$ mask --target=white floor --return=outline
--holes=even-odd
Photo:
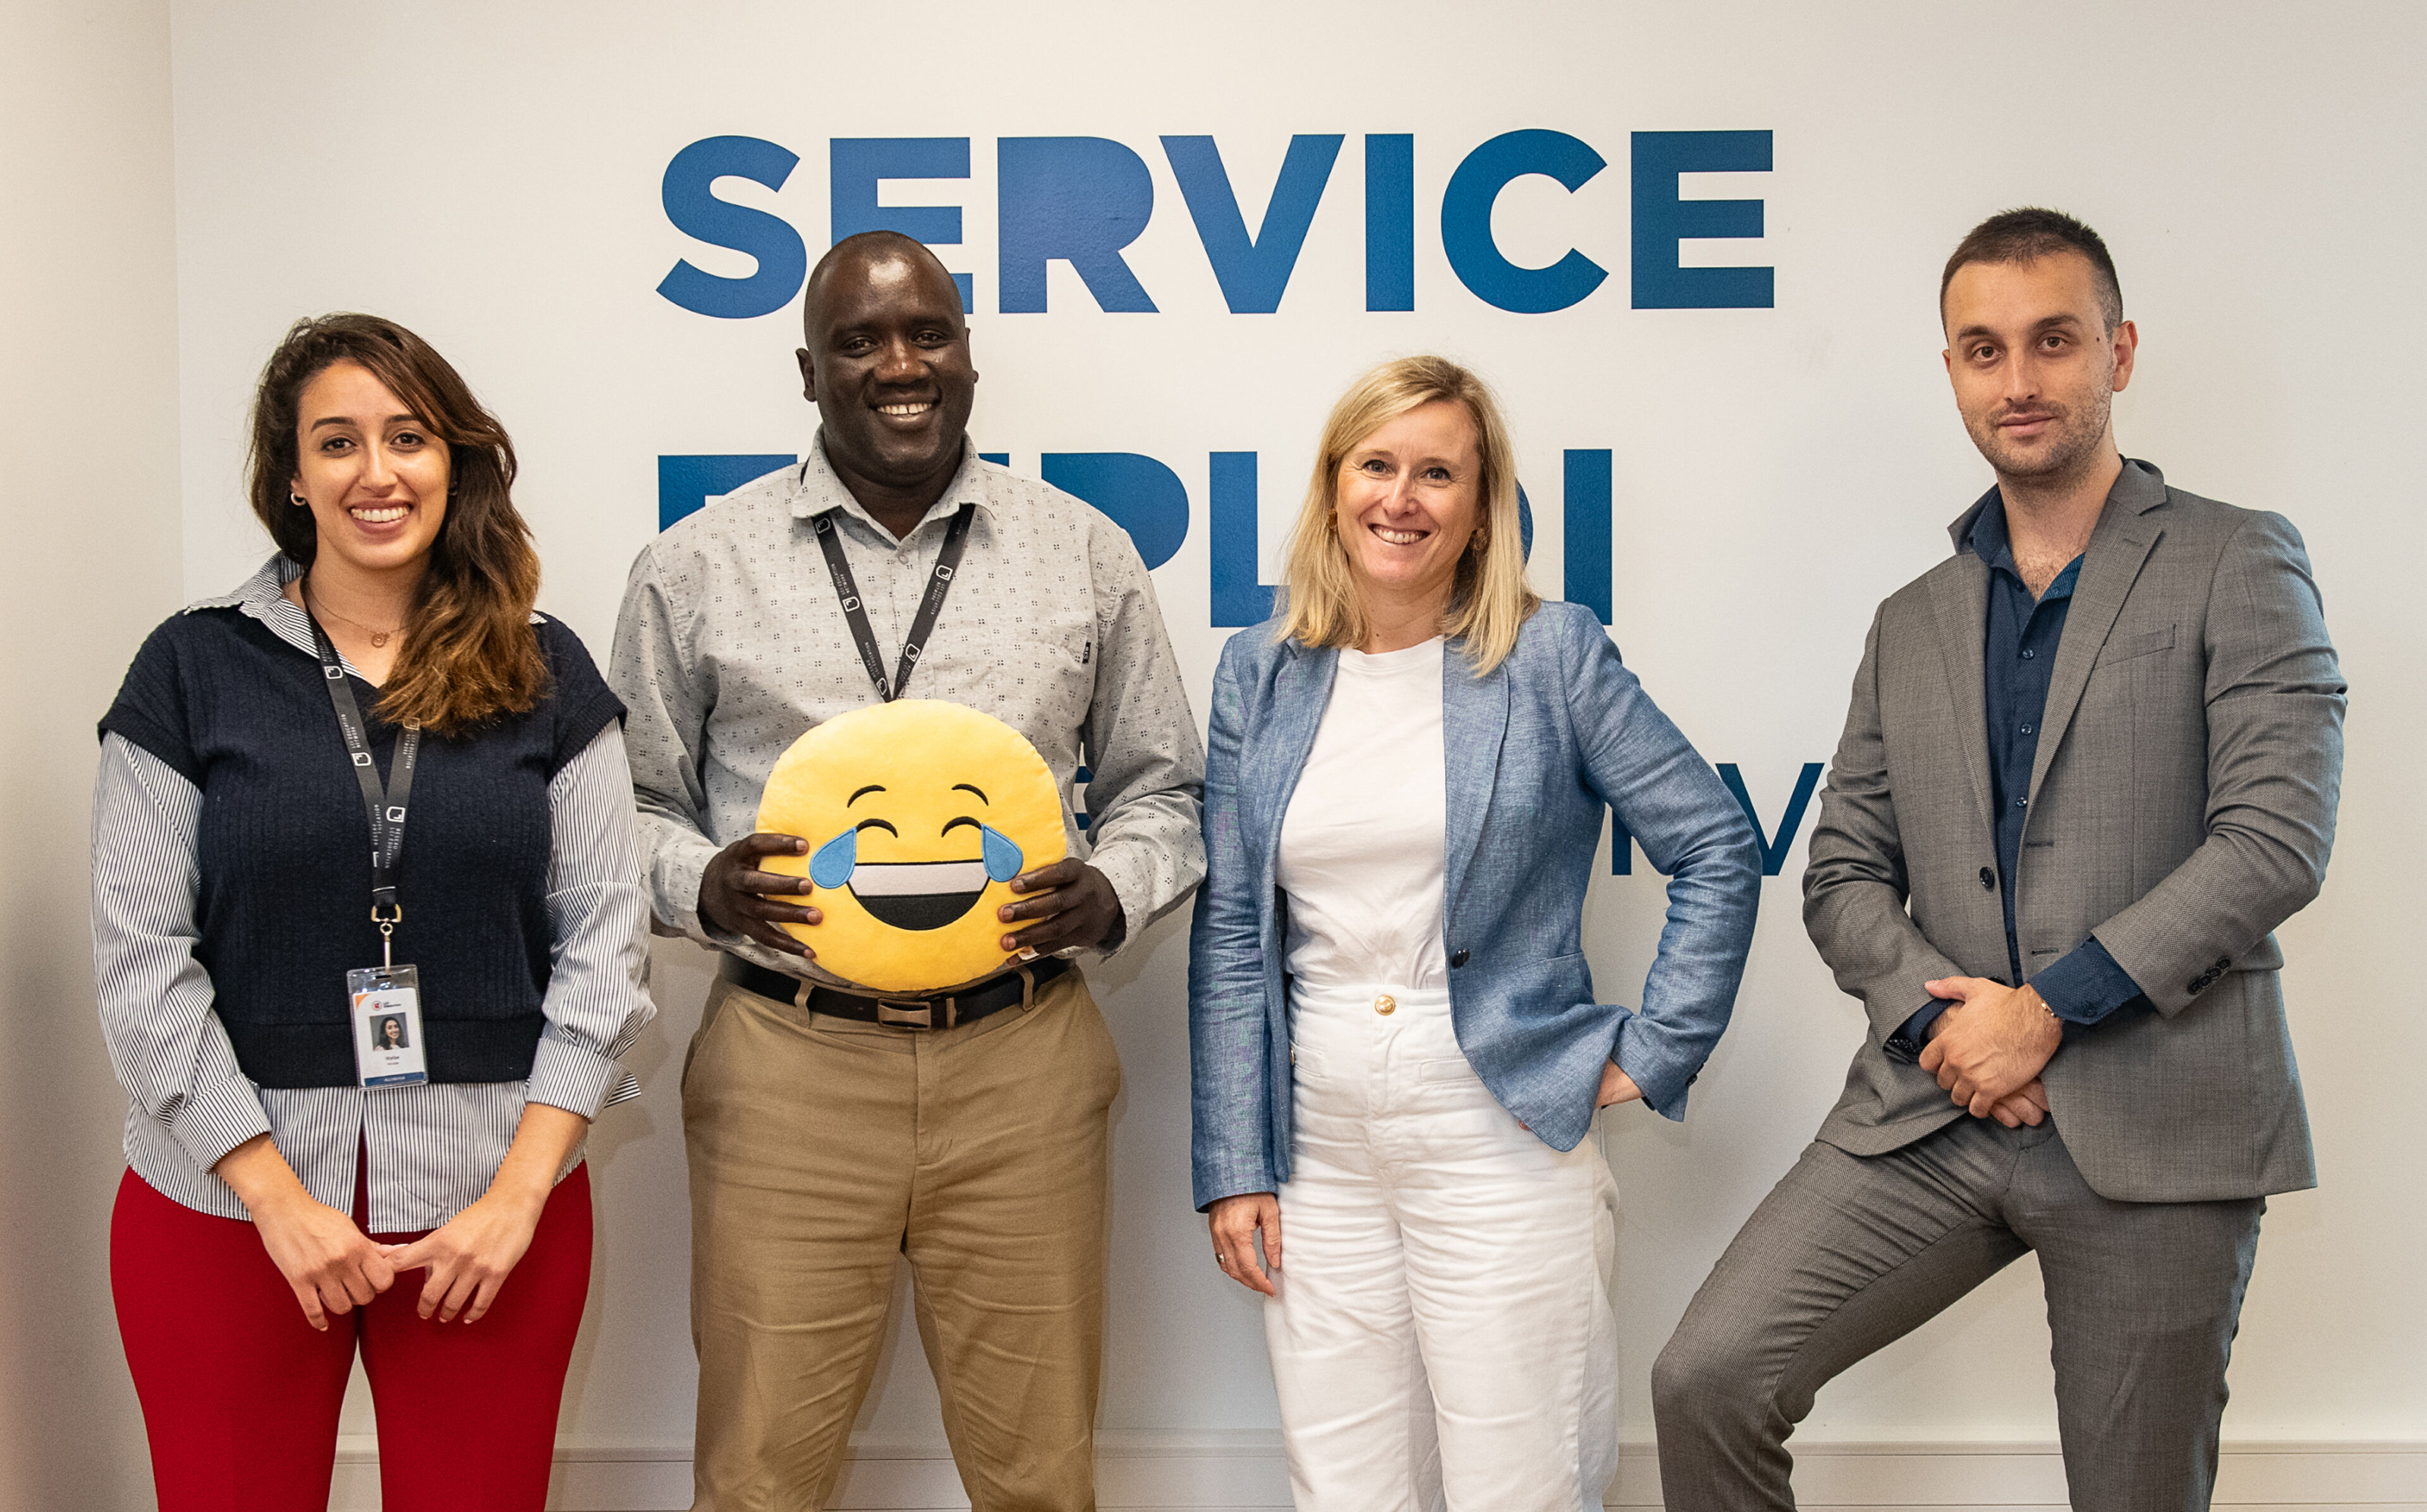
[[[2052,1444],[1955,1444],[1816,1443],[1798,1446],[1797,1493],[1803,1507],[1896,1512],[2064,1512],[2062,1463]],[[1277,1441],[1264,1435],[1161,1437],[1107,1435],[1099,1443],[1099,1504],[1108,1512],[1242,1512],[1289,1507],[1288,1478]],[[2427,1440],[2403,1443],[2240,1443],[2225,1447],[2214,1505],[2240,1512],[2361,1506],[2379,1512],[2427,1512]],[[550,1505],[565,1512],[679,1512],[690,1501],[688,1445],[562,1447]],[[833,1512],[949,1512],[969,1505],[940,1444],[859,1444],[832,1504]],[[372,1512],[379,1506],[375,1445],[366,1439],[342,1443],[331,1512]],[[1657,1468],[1650,1444],[1629,1444],[1606,1504],[1615,1512],[1660,1507]]]

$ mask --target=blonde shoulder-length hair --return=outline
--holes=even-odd
[[[1323,431],[1304,506],[1288,544],[1278,640],[1292,639],[1308,647],[1355,647],[1368,638],[1369,623],[1334,524],[1341,470],[1350,451],[1385,424],[1429,402],[1449,401],[1463,405],[1474,424],[1479,447],[1479,540],[1459,559],[1442,631],[1462,642],[1474,676],[1485,676],[1513,651],[1523,625],[1541,602],[1526,584],[1513,450],[1499,405],[1488,386],[1472,371],[1441,356],[1424,355],[1388,361],[1360,377],[1336,403]]]

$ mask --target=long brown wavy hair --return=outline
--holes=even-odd
[[[318,547],[314,512],[290,502],[291,481],[299,473],[299,397],[312,379],[334,365],[351,362],[369,371],[449,448],[450,486],[444,518],[405,622],[398,659],[376,707],[383,720],[449,736],[501,715],[533,708],[547,689],[548,672],[529,620],[541,575],[529,527],[511,501],[517,463],[510,437],[448,362],[422,339],[391,320],[363,314],[338,313],[296,321],[270,357],[260,379],[251,418],[250,489],[252,511],[284,554],[309,568]]]

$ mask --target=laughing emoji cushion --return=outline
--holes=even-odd
[[[763,790],[757,828],[807,838],[806,856],[773,856],[759,862],[765,870],[810,877],[823,923],[782,925],[816,951],[816,964],[844,981],[883,991],[930,992],[988,976],[1006,963],[997,908],[1013,900],[1009,880],[1064,858],[1067,850],[1060,790],[1034,746],[1009,725],[966,706],[939,700],[904,699],[853,711],[812,727],[777,760]]]

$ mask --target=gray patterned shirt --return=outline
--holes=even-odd
[[[1126,530],[1081,499],[966,454],[949,489],[906,537],[898,541],[854,499],[824,459],[822,433],[806,461],[763,477],[675,525],[641,551],[629,577],[607,676],[630,710],[626,732],[660,926],[779,970],[825,978],[814,966],[706,929],[696,911],[703,870],[719,850],[753,832],[762,788],[777,758],[811,726],[878,701],[811,529],[814,516],[839,509],[839,538],[888,668],[909,629],[949,522],[964,501],[977,506],[964,558],[905,694],[960,702],[1011,724],[1034,744],[1060,782],[1070,848],[1108,878],[1124,913],[1103,948],[1110,951],[1189,895],[1205,870],[1198,822],[1205,756],[1147,570]],[[1084,745],[1089,828],[1083,834],[1069,798]]]

